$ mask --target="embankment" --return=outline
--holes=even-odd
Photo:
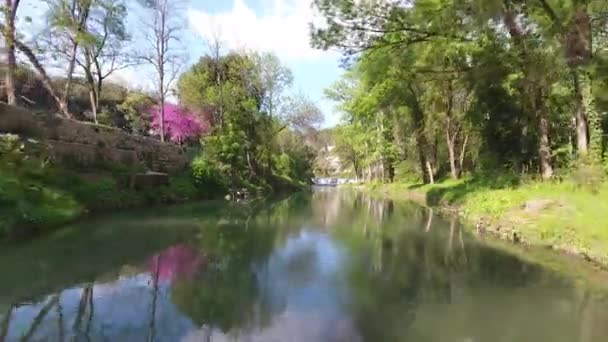
[[[64,224],[91,212],[106,211],[151,205],[182,202],[209,196],[196,182],[189,170],[190,158],[185,148],[146,137],[130,134],[119,129],[61,118],[47,114],[35,114],[23,109],[0,104],[0,238],[20,238]]]
[[[164,143],[158,140],[147,137],[132,134],[116,128],[68,119],[48,114],[35,114],[24,109],[10,106],[0,103],[0,133],[16,134],[25,139],[32,139],[39,143],[39,153],[45,153],[48,158],[57,165],[63,165],[80,168],[84,170],[97,168],[101,164],[114,164],[129,168],[174,173],[184,170],[188,166],[189,160],[185,148],[171,143]]]
[[[543,183],[533,182],[508,186],[495,186],[496,182],[487,182],[471,179],[456,181],[449,180],[432,185],[392,184],[371,184],[358,187],[369,193],[394,199],[407,199],[432,207],[458,214],[468,226],[478,234],[491,234],[515,243],[552,249],[567,254],[579,256],[603,268],[608,267],[608,185],[604,183],[596,185],[593,189],[578,186],[572,182],[563,182]]]

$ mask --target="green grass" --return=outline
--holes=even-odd
[[[83,216],[86,212],[103,212],[128,209],[137,207],[188,202],[195,199],[210,198],[214,194],[207,194],[204,187],[198,186],[192,176],[186,173],[171,176],[167,185],[161,185],[145,190],[136,190],[129,186],[128,182],[124,182],[124,174],[100,170],[93,173],[85,174],[31,160],[4,167],[0,166],[0,240],[16,240],[47,231],[65,224]]]
[[[534,245],[548,245],[566,251],[577,253],[583,253],[604,264],[608,264],[608,183],[598,183],[594,188],[580,187],[573,181],[551,182],[529,182],[519,183],[511,178],[496,177],[479,179],[472,178],[459,180],[444,180],[435,184],[418,185],[414,184],[389,184],[385,185],[371,184],[366,187],[372,191],[380,192],[390,197],[413,199],[431,206],[456,207],[468,223],[481,222],[491,230],[514,231],[527,243]],[[531,203],[537,201],[546,201],[550,204],[533,210],[525,208],[526,203]]]

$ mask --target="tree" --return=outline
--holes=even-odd
[[[203,119],[208,119],[214,129],[202,141],[204,149],[200,164],[207,170],[212,169],[213,173],[222,175],[228,187],[233,190],[243,187],[268,188],[271,182],[277,183],[277,173],[294,181],[308,181],[312,164],[311,151],[305,147],[306,134],[318,124],[322,116],[317,106],[305,96],[299,94],[289,97],[285,94],[289,72],[273,56],[264,62],[260,54],[243,51],[234,51],[218,56],[213,54],[204,56],[180,76],[177,87],[180,103]]]
[[[54,99],[58,106],[59,111],[66,117],[71,118],[71,116],[65,103],[61,99],[58,94],[52,81],[48,75],[45,69],[36,56],[32,50],[26,44],[21,41],[15,36],[14,41],[16,48],[24,54],[30,63],[36,71],[38,76],[51,97]],[[0,32],[6,32],[6,27],[0,23]]]
[[[15,52],[15,20],[20,0],[5,0],[4,4],[1,8],[4,15],[5,26],[3,33],[5,44],[7,64],[6,65],[6,70],[5,85],[7,96],[7,100],[8,104],[14,105],[16,104],[15,83],[16,59]]]
[[[153,108],[155,104],[155,100],[149,95],[145,93],[137,91],[132,91],[127,96],[123,102],[118,106],[118,110],[123,113],[128,124],[130,132],[142,135],[149,135],[151,128],[151,118],[149,114],[151,108]]]
[[[560,88],[564,83],[562,59],[554,59],[554,52],[558,42],[546,23],[546,7],[541,0],[530,4],[507,0],[453,1],[424,0],[413,2],[396,0],[392,1],[316,0],[313,4],[325,18],[327,23],[312,27],[311,34],[314,46],[324,49],[336,47],[342,50],[350,73],[360,82],[347,97],[332,90],[333,97],[343,104],[349,123],[360,123],[365,130],[376,132],[376,141],[383,141],[388,150],[376,150],[378,160],[390,160],[396,155],[391,145],[400,146],[401,158],[412,158],[408,141],[413,137],[420,171],[425,182],[431,182],[448,167],[452,177],[459,178],[469,156],[469,164],[480,154],[494,158],[493,166],[507,165],[524,173],[536,167],[544,180],[552,177],[554,166],[554,149],[564,144],[564,135],[554,137],[552,133],[565,128],[563,94]],[[480,133],[486,140],[481,144],[477,141]],[[581,55],[588,53],[582,48]]]
[[[312,131],[316,130],[323,120],[323,114],[316,104],[303,93],[296,93],[296,94],[288,96],[283,100],[284,102],[282,107],[280,116],[276,118],[281,125],[277,131],[281,131],[289,126],[294,130],[304,133],[308,131]]]
[[[259,68],[262,85],[265,91],[265,97],[263,100],[262,108],[269,116],[272,119],[278,108],[280,108],[284,100],[285,92],[293,83],[293,76],[291,72],[286,66],[282,65],[280,61],[276,55],[270,53],[254,54],[255,62]]]
[[[152,108],[150,115],[152,117],[151,128],[159,134],[161,129],[165,130],[163,135],[167,137],[172,141],[181,144],[189,140],[198,139],[203,134],[209,131],[210,127],[208,123],[201,120],[194,114],[189,112],[183,108],[173,104],[165,103],[165,107],[163,111],[157,106]],[[164,123],[160,124],[163,119]],[[161,112],[165,114],[162,116]]]
[[[342,161],[345,161],[351,164],[354,174],[357,179],[363,179],[363,174],[362,165],[367,152],[365,148],[370,146],[366,143],[367,138],[366,133],[360,125],[354,124],[337,127],[334,131],[335,147],[335,151]]]
[[[161,141],[165,141],[164,117],[165,104],[167,97],[170,93],[172,85],[177,78],[182,61],[180,54],[176,52],[176,43],[180,42],[179,34],[182,28],[181,10],[179,2],[168,0],[140,0],[140,2],[149,15],[142,22],[142,28],[143,40],[147,46],[147,50],[139,55],[139,59],[152,66],[156,75],[155,86],[157,95],[160,101],[160,137]]]
[[[61,101],[67,104],[72,87],[72,83],[74,72],[77,62],[79,47],[83,44],[88,44],[94,39],[88,31],[87,25],[92,8],[96,5],[97,0],[46,0],[49,6],[47,14],[50,27],[47,29],[50,38],[47,42],[54,52],[59,52],[67,60],[66,81]]]
[[[123,45],[129,39],[124,22],[126,19],[126,8],[122,0],[100,0],[97,7],[93,9],[88,24],[87,30],[91,35],[91,39],[82,45],[82,57],[78,57],[76,61],[82,68],[84,72],[87,85],[89,89],[89,94],[94,121],[97,122],[97,113],[98,113],[102,89],[103,81],[116,71],[125,68],[131,64],[129,58],[124,56]]]

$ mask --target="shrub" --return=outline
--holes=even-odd
[[[183,175],[176,176],[170,179],[170,182],[167,190],[170,195],[173,202],[179,202],[191,200],[196,199],[201,191],[196,185],[193,177],[187,174]]]
[[[408,160],[399,162],[395,166],[395,179],[394,177],[395,182],[404,183],[417,183],[421,182],[420,173],[417,167],[416,163]]]
[[[45,182],[48,165],[40,160],[26,155],[23,150],[23,144],[14,136],[2,136],[0,140],[0,238],[22,236],[34,231],[64,223],[78,216],[81,212],[82,208],[69,192]]]
[[[192,174],[196,188],[203,194],[208,195],[218,195],[226,191],[226,181],[225,176],[220,171],[217,165],[208,160],[204,155],[196,157],[192,163]]]
[[[290,177],[292,176],[293,162],[289,155],[286,154],[286,153],[282,153],[276,157],[275,158],[275,168],[278,173],[278,174]]]

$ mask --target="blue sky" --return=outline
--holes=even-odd
[[[294,73],[294,90],[303,92],[318,103],[326,118],[326,126],[336,125],[340,116],[333,111],[334,104],[323,97],[323,90],[337,80],[342,72],[339,66],[339,55],[335,52],[318,51],[310,47],[308,32],[308,22],[319,20],[313,13],[310,0],[225,0],[219,1],[191,0],[186,14],[189,22],[189,30],[198,38],[207,39],[215,34],[219,35],[224,44],[231,49],[244,47],[262,51],[273,51]],[[201,53],[205,50],[201,46]]]
[[[342,72],[339,66],[339,55],[335,52],[318,51],[310,47],[308,33],[308,22],[320,20],[313,13],[310,0],[186,0],[184,17],[186,22],[184,34],[189,63],[193,63],[206,52],[206,41],[217,35],[226,49],[237,49],[244,48],[275,53],[292,71],[294,76],[294,91],[303,92],[318,104],[325,116],[325,126],[334,126],[339,120],[339,115],[333,111],[334,104],[323,97],[323,90],[337,80]],[[142,77],[146,69],[139,68],[123,71],[120,76],[126,82],[137,87],[145,87],[152,77]],[[46,6],[41,0],[23,0],[19,15],[24,17],[29,15],[35,19],[40,17]],[[36,23],[36,19],[32,24],[23,23],[23,32]]]

